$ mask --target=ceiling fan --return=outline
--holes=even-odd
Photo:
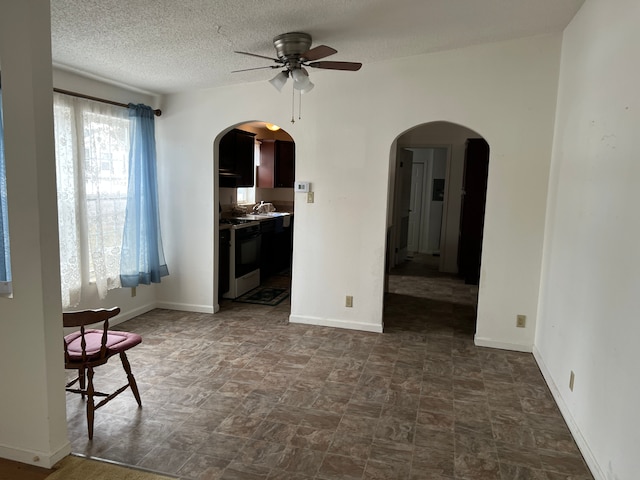
[[[337,50],[322,44],[311,49],[312,38],[308,33],[292,32],[276,36],[273,40],[277,58],[274,58],[247,52],[235,51],[236,53],[274,61],[276,65],[237,70],[232,73],[261,69],[284,69],[269,81],[276,88],[281,91],[290,75],[292,77],[294,89],[304,93],[310,92],[314,85],[309,79],[309,75],[305,67],[349,71],[358,71],[363,64],[354,62],[326,61],[317,61],[337,53]]]

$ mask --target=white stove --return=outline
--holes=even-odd
[[[260,255],[261,245],[260,222],[246,219],[231,218],[221,220],[221,223],[231,224],[230,255],[230,287],[228,292],[223,293],[223,297],[234,299],[255,288],[260,285]]]

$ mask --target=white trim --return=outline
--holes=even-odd
[[[170,310],[185,311],[199,313],[207,313],[214,314],[214,307],[210,305],[199,305],[182,303],[174,302],[156,302],[155,308],[167,309]]]
[[[354,322],[337,319],[331,319],[318,317],[294,315],[290,315],[289,320],[290,323],[295,323],[312,325],[332,327],[354,330],[381,333],[383,332],[383,328],[382,324],[375,324]]]
[[[533,347],[532,345],[503,342],[494,340],[489,338],[479,337],[476,335],[474,338],[474,342],[476,346],[483,347],[495,348],[505,350],[517,351],[520,352],[531,353]]]
[[[0,445],[0,458],[4,458],[10,460],[45,468],[50,469],[57,463],[71,453],[71,445],[69,441],[66,441],[57,451],[46,453],[33,450],[18,449],[2,445]]]
[[[533,355],[557,405],[580,451],[595,480],[605,480],[606,478],[587,442],[579,428],[561,394],[559,389],[555,383],[549,370],[543,360],[541,352],[533,345]]]
[[[114,326],[120,324],[133,318],[148,312],[156,308],[156,303],[150,303],[122,313],[122,312],[112,320],[108,321],[110,326]]]

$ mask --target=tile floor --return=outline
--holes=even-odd
[[[74,452],[146,468],[188,480],[312,480],[403,480],[593,480],[530,354],[474,347],[473,341],[476,288],[434,270],[432,257],[416,256],[393,273],[385,302],[384,335],[288,323],[289,301],[273,307],[225,301],[219,314],[214,315],[155,310],[120,325],[143,335],[144,343],[132,350],[129,357],[141,391],[143,408],[139,410],[129,390],[96,412],[95,439],[87,441],[83,402],[77,395],[67,394],[69,428]],[[119,386],[124,373],[116,361],[96,370],[97,387]]]

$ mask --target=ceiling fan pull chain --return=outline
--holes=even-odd
[[[302,93],[303,92],[299,91],[299,115],[298,119],[301,120],[301,103]]]
[[[295,122],[294,115],[295,97],[295,90],[293,86],[293,81],[292,83],[292,114],[291,123],[294,124]]]

